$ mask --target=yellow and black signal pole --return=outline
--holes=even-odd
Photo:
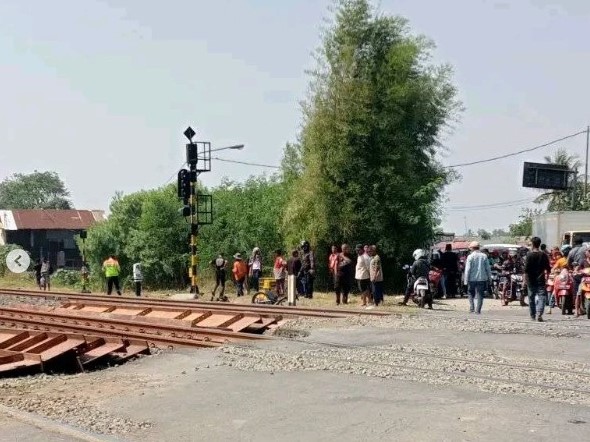
[[[189,142],[186,146],[186,162],[189,166],[188,170],[183,168],[178,173],[178,197],[183,199],[183,207],[180,211],[190,224],[190,255],[189,276],[191,284],[191,292],[197,297],[199,293],[197,276],[198,264],[198,250],[197,245],[199,226],[212,223],[212,196],[201,193],[197,189],[199,173],[211,172],[211,142],[193,141],[196,132],[189,126],[184,133]],[[241,144],[215,149],[215,151],[228,149],[239,150],[245,146]]]
[[[196,297],[199,295],[198,278],[198,250],[197,246],[199,226],[203,224],[210,224],[212,219],[211,196],[200,194],[197,189],[198,175],[203,172],[209,172],[211,169],[211,151],[209,142],[195,142],[192,140],[196,133],[190,126],[184,131],[184,134],[190,142],[186,145],[186,162],[190,168],[182,169],[178,172],[178,196],[183,199],[184,206],[181,210],[181,214],[187,219],[190,225],[190,238],[189,242],[190,252],[189,272],[190,286],[190,290]]]

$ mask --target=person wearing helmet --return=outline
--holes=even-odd
[[[312,299],[313,297],[314,282],[316,266],[315,259],[315,255],[311,249],[310,244],[307,240],[301,241],[302,257],[301,280],[303,287],[305,298]]]
[[[428,279],[430,270],[430,266],[427,259],[427,252],[422,249],[416,249],[412,255],[415,260],[411,267],[410,272],[412,276],[414,281],[421,277]],[[408,302],[413,290],[413,284],[408,284],[404,298],[400,305],[407,305],[407,301]]]

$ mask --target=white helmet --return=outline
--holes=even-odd
[[[423,257],[426,257],[427,255],[426,251],[423,249],[417,249],[412,253],[414,260],[417,260]]]

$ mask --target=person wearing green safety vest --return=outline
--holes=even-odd
[[[103,262],[103,269],[107,282],[107,295],[111,295],[114,286],[116,290],[118,295],[121,296],[120,286],[119,282],[120,266],[116,256],[110,255],[108,259]]]

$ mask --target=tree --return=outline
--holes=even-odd
[[[509,232],[511,236],[516,237],[528,237],[532,236],[532,221],[533,217],[542,213],[542,210],[538,209],[524,208],[521,213],[517,222],[509,225]]]
[[[484,229],[479,229],[477,232],[477,236],[481,238],[483,240],[488,240],[490,239],[492,235],[487,231]]]
[[[0,208],[9,210],[14,209],[71,209],[72,205],[69,199],[70,194],[63,182],[55,172],[40,172],[36,171],[30,174],[23,174],[17,173],[3,180],[0,184]]]
[[[553,190],[542,193],[533,201],[538,204],[547,204],[547,211],[560,211],[576,209],[583,210],[583,207],[576,207],[572,202],[573,192],[570,190]],[[544,159],[546,163],[567,166],[569,170],[578,170],[582,164],[576,155],[568,153],[566,149],[560,148],[555,152],[553,157],[547,156]],[[576,191],[579,197],[582,195],[583,183],[576,183]]]
[[[453,178],[437,159],[443,149],[440,138],[442,130],[454,119],[460,109],[448,66],[434,66],[430,64],[430,54],[434,45],[425,38],[411,35],[405,19],[375,13],[367,0],[342,0],[336,3],[334,21],[323,37],[323,44],[318,51],[318,65],[312,76],[309,99],[303,104],[303,126],[299,137],[302,169],[301,174],[290,193],[283,220],[283,231],[289,244],[305,238],[322,248],[333,242],[376,241],[386,255],[398,257],[431,240],[438,222],[440,196],[445,186]]]

